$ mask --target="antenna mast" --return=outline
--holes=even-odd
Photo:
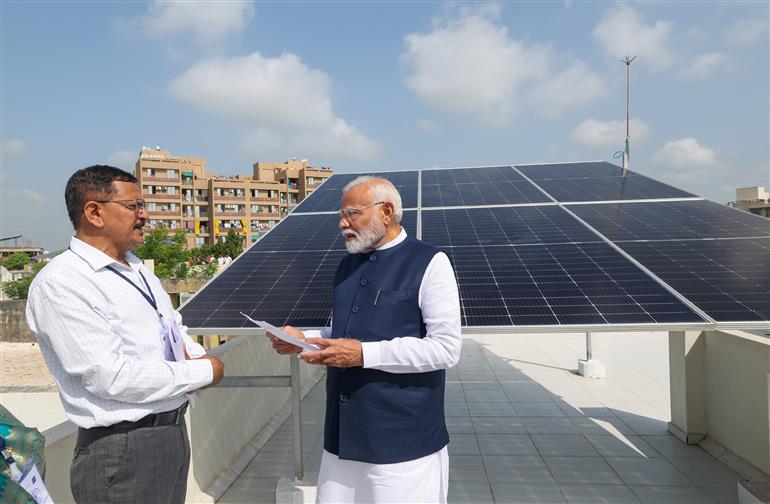
[[[623,174],[625,175],[629,165],[630,151],[630,95],[631,87],[630,89],[631,77],[631,64],[636,58],[636,56],[633,57],[627,56],[621,61],[627,65],[627,89],[626,112],[626,133],[625,148],[623,152]]]

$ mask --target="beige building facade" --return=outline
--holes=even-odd
[[[763,186],[752,186],[754,187],[738,188],[736,191],[736,199],[734,203],[734,207],[765,217],[770,217],[770,196]]]
[[[215,243],[233,230],[242,235],[246,246],[254,242],[286,216],[290,210],[316,189],[333,171],[328,167],[317,168],[310,166],[307,160],[289,160],[283,163],[256,162],[253,166],[251,175],[223,176],[206,170],[206,160],[199,157],[176,156],[167,151],[143,147],[135,166],[135,175],[139,181],[149,214],[148,227],[164,225],[172,232],[182,228],[187,234],[189,247]]]

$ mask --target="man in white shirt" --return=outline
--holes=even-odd
[[[68,180],[65,197],[68,213],[76,232],[68,249],[43,268],[30,287],[27,305],[27,322],[36,335],[47,364],[58,385],[66,414],[79,428],[70,477],[72,492],[78,503],[184,502],[190,457],[189,441],[184,421],[188,393],[219,383],[224,374],[223,364],[189,337],[179,314],[175,311],[159,280],[131,251],[143,243],[143,227],[148,216],[136,177],[115,167],[96,165],[78,171]]]
[[[339,226],[350,254],[342,260],[335,275],[332,326],[319,331],[301,331],[289,326],[283,330],[321,347],[320,351],[302,353],[299,357],[309,363],[327,366],[327,395],[323,453],[318,483],[317,503],[369,502],[382,503],[446,502],[448,485],[448,437],[444,415],[445,370],[458,362],[461,349],[460,305],[457,284],[448,257],[433,246],[407,236],[400,223],[403,214],[400,195],[390,182],[382,178],[360,177],[345,187],[341,205]],[[297,353],[300,349],[269,335],[278,353]]]

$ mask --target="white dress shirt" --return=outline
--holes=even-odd
[[[432,258],[422,278],[418,295],[418,304],[421,309],[427,332],[425,338],[405,337],[396,337],[390,340],[362,343],[364,368],[371,368],[393,373],[404,373],[425,372],[453,367],[459,360],[462,344],[460,306],[458,288],[451,264],[445,252],[439,252]],[[406,231],[402,228],[399,236],[376,249],[383,250],[398,245],[407,238]],[[320,330],[304,331],[305,337],[331,337],[331,326]]]
[[[208,360],[188,360],[177,362],[165,360],[161,331],[162,326],[158,312],[167,320],[175,320],[189,356],[193,358],[203,355],[206,351],[190,338],[178,312],[174,309],[158,278],[133,254],[126,254],[127,266],[73,236],[69,249],[55,258],[37,275],[29,290],[26,313],[28,324],[36,335],[48,367],[58,385],[64,409],[71,421],[83,428],[110,425],[122,421],[135,421],[149,414],[172,410],[185,403],[185,394],[213,382],[213,368]],[[146,280],[159,307],[157,312],[137,289],[148,292],[142,274]],[[106,267],[111,267],[125,275],[135,287]]]

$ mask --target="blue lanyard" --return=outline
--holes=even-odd
[[[136,289],[147,301],[155,310],[158,314],[162,316],[158,310],[157,303],[154,295],[146,279],[140,270],[138,272],[148,290],[149,294],[143,291],[142,289],[123,274],[110,265],[105,267],[123,279]]]

